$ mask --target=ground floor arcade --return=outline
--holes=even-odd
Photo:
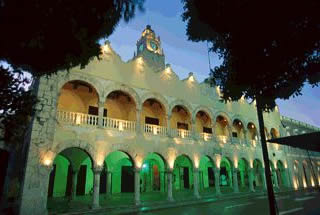
[[[176,157],[171,169],[164,157],[157,153],[151,153],[146,156],[138,169],[133,158],[127,153],[123,151],[115,151],[108,154],[99,166],[93,165],[93,160],[87,152],[79,148],[72,147],[64,150],[55,156],[50,173],[48,187],[48,199],[47,206],[49,210],[58,203],[61,206],[67,207],[78,202],[86,202],[90,207],[95,208],[113,203],[112,205],[124,203],[125,202],[137,205],[145,201],[152,201],[167,200],[172,201],[183,198],[198,198],[208,195],[223,195],[227,193],[252,192],[266,190],[266,185],[263,164],[259,159],[255,159],[251,163],[244,158],[234,161],[226,157],[221,157],[219,164],[208,156],[202,156],[197,165],[191,158],[186,155],[181,155]],[[288,176],[281,163],[277,163],[276,169],[271,161],[272,180],[276,189],[290,187]]]

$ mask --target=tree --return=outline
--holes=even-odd
[[[85,0],[83,1],[67,0],[45,1],[37,0],[0,0],[0,30],[2,28],[0,44],[0,59],[8,62],[15,69],[22,69],[31,73],[35,76],[46,74],[50,74],[59,70],[65,70],[79,65],[86,66],[92,57],[99,57],[101,49],[98,41],[111,35],[117,25],[122,18],[127,21],[134,17],[136,8],[143,11],[143,6],[144,0]]]
[[[105,38],[111,35],[117,25],[122,18],[127,22],[134,17],[134,15],[137,7],[142,12],[144,0],[97,0],[93,1],[89,0],[82,1],[66,0],[47,1],[37,0],[0,0],[0,27],[1,31],[0,50],[0,61],[6,62],[11,65],[12,70],[10,71],[2,67],[0,69],[0,110],[3,117],[7,118],[4,124],[8,127],[12,123],[20,123],[24,115],[17,114],[18,119],[14,119],[16,114],[29,110],[28,116],[30,114],[35,100],[30,93],[20,87],[27,83],[21,79],[22,71],[26,71],[32,74],[33,78],[38,78],[43,75],[49,75],[59,70],[66,70],[79,65],[82,67],[86,66],[93,57],[98,57],[101,53],[99,42],[100,39]],[[14,134],[10,128],[7,132]]]
[[[210,75],[207,81],[212,84],[220,86],[224,101],[237,101],[243,96],[247,99],[256,100],[261,139],[265,166],[269,166],[268,154],[264,131],[263,110],[269,111],[273,109],[277,98],[284,99],[301,94],[301,90],[305,82],[309,82],[313,86],[318,86],[320,79],[320,16],[318,12],[320,8],[320,2],[316,0],[298,1],[291,1],[287,0],[279,1],[272,0],[263,2],[251,0],[216,0],[210,1],[210,6],[205,1],[183,0],[184,6],[183,20],[187,22],[187,34],[189,39],[195,41],[207,41],[212,43],[210,50],[218,54],[223,60],[222,64],[210,71]],[[270,176],[270,168],[265,168],[268,189],[270,213],[275,214],[275,203]]]
[[[21,70],[13,71],[0,65],[0,72],[1,76],[0,87],[0,110],[1,114],[0,123],[4,125],[4,135],[3,137],[6,143],[15,143],[22,142],[24,132],[27,128],[27,123],[33,111],[33,105],[36,101],[36,99],[32,92],[27,90],[25,86],[30,83],[30,79],[26,77],[24,73]]]

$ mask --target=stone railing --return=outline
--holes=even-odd
[[[319,131],[320,131],[320,128],[314,126],[300,121],[293,119],[292,118],[281,115],[280,118],[281,120],[285,120],[298,125],[312,129]]]
[[[57,113],[57,119],[60,123],[61,122],[74,125],[86,125],[97,126],[98,124],[98,116],[75,112],[71,112],[58,110]]]
[[[228,139],[228,137],[223,135],[218,135],[216,136],[217,140],[218,141],[223,143],[227,143]]]
[[[232,141],[233,144],[246,144],[246,143],[245,139],[236,137],[232,137],[231,141]]]
[[[116,129],[120,131],[135,131],[136,129],[136,122],[134,121],[130,121],[118,119],[111,118],[105,117],[103,117],[103,127],[107,128]]]
[[[181,129],[171,129],[171,134],[172,136],[176,136],[182,138],[190,138],[191,136],[191,132],[189,130]]]
[[[162,126],[155,125],[149,124],[145,124],[144,127],[144,132],[150,134],[157,135],[166,136],[167,134],[167,128]]]
[[[210,141],[212,139],[213,135],[210,133],[206,133],[202,132],[201,134],[200,132],[200,138],[204,140],[205,141]]]
[[[260,145],[260,143],[259,145],[257,140],[248,140],[249,146],[251,146],[256,147]]]

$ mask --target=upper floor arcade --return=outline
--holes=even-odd
[[[146,135],[161,136],[184,139],[190,139],[199,140],[205,142],[215,141],[221,144],[231,143],[254,147],[259,146],[259,133],[256,121],[247,121],[245,116],[237,114],[231,117],[226,112],[207,106],[193,104],[181,99],[173,99],[156,93],[146,92],[139,95],[136,89],[123,85],[113,85],[103,92],[95,87],[93,84],[82,80],[70,80],[63,84],[59,92],[57,102],[57,120],[62,124],[66,125],[96,127],[114,130],[118,132],[129,132],[142,133]],[[270,130],[266,129],[266,134],[273,133],[280,136],[278,129],[272,127]]]

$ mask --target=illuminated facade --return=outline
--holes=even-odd
[[[137,51],[133,58],[127,62],[123,62],[108,42],[102,47],[103,53],[100,60],[94,59],[83,69],[77,67],[68,72],[60,71],[50,77],[43,77],[35,84],[39,101],[32,131],[21,204],[21,214],[47,214],[47,206],[53,199],[69,196],[72,201],[82,195],[92,195],[92,208],[102,207],[99,198],[102,194],[110,196],[120,193],[132,193],[136,206],[141,203],[141,195],[152,191],[156,195],[164,194],[168,201],[175,201],[175,193],[191,190],[195,198],[200,198],[204,192],[220,195],[227,192],[257,192],[266,189],[262,154],[259,139],[258,123],[255,106],[242,99],[238,102],[220,103],[219,98],[219,88],[212,88],[207,84],[198,82],[191,72],[185,80],[180,80],[171,68],[169,64],[165,64],[165,58],[160,39],[148,25],[137,43]],[[295,189],[317,185],[320,181],[320,156],[313,153],[310,161],[305,152],[274,144],[268,144],[274,189]],[[316,131],[320,129],[281,116],[277,109],[273,112],[264,114],[267,138],[276,137]],[[311,159],[316,171],[312,173],[310,163]]]

